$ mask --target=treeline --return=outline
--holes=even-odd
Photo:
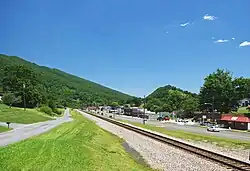
[[[199,104],[198,95],[187,91],[184,91],[180,89],[170,85],[166,85],[168,86],[158,88],[151,94],[146,98],[146,108],[150,110],[150,111],[161,112],[183,111],[187,114],[190,114],[198,110]]]
[[[218,69],[217,71],[210,74],[204,79],[204,83],[200,90],[200,94],[196,94],[185,91],[170,85],[164,86],[166,87],[161,87],[156,90],[146,98],[146,108],[152,111],[159,112],[169,112],[176,111],[180,113],[183,113],[192,115],[195,111],[211,110],[209,111],[215,110],[219,112],[226,113],[236,110],[239,106],[239,101],[245,98],[250,98],[250,79],[241,77],[239,78],[234,78],[232,73],[226,70]]]
[[[122,93],[89,81],[66,73],[56,69],[52,69],[34,64],[17,57],[2,55],[0,55],[0,93],[5,96],[3,99],[11,105],[16,106],[24,106],[24,96],[25,98],[27,107],[34,107],[44,105],[55,107],[53,106],[63,107],[68,106],[66,107],[78,108],[83,106],[94,105],[99,105],[110,104],[115,101],[121,104],[126,103],[126,102],[135,98],[126,94]]]

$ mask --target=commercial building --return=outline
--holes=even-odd
[[[158,115],[155,114],[155,112],[147,111],[149,110],[145,109],[145,113],[144,115],[144,110],[143,108],[135,107],[124,107],[124,115],[126,115],[136,117],[144,118],[144,117],[148,119],[153,119],[157,118]]]
[[[231,129],[246,130],[250,130],[250,118],[245,116],[233,116],[230,114],[224,114],[218,122],[222,127],[228,128],[230,127]]]

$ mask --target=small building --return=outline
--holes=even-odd
[[[218,122],[222,127],[229,128],[229,127],[233,129],[244,130],[250,130],[250,118],[245,116],[233,116],[230,114],[226,114],[222,115],[222,117]]]
[[[87,107],[87,110],[90,111],[95,111],[99,109],[98,107],[94,106],[91,106]]]
[[[245,98],[243,99],[239,101],[238,100],[239,105],[243,107],[248,107],[246,106],[250,105],[250,99],[249,98]]]
[[[126,115],[134,117],[146,118],[148,119],[149,117],[146,113],[146,109],[145,112],[145,116],[144,113],[144,109],[143,109],[136,107],[125,107],[124,110],[124,115]]]

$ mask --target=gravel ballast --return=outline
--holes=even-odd
[[[204,159],[198,157],[198,156],[191,154],[187,152],[157,141],[134,132],[118,126],[80,111],[79,112],[81,113],[87,118],[96,122],[97,125],[106,130],[124,139],[129,146],[135,150],[140,153],[143,158],[152,168],[167,171],[198,171],[202,170],[211,171],[223,171],[228,169],[220,165]]]

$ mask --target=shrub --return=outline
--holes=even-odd
[[[52,111],[57,114],[59,115],[63,112],[57,108],[53,108]]]
[[[244,113],[244,116],[249,117],[250,117],[250,113]]]
[[[42,106],[40,109],[40,111],[45,113],[49,115],[52,115],[52,109],[50,107],[46,106]]]

